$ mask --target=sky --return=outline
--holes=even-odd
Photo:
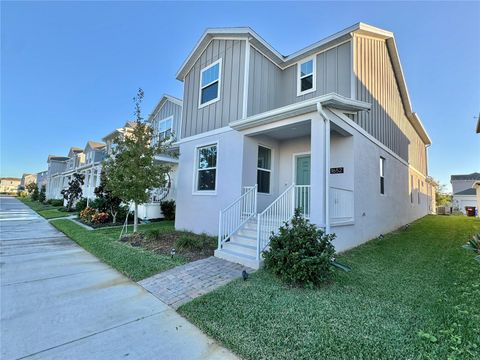
[[[182,98],[182,83],[175,79],[175,74],[207,27],[249,26],[281,53],[287,55],[358,22],[363,22],[394,32],[413,108],[419,115],[432,140],[429,152],[429,174],[448,186],[450,175],[480,171],[480,134],[475,134],[476,118],[480,111],[480,2],[202,2],[2,2],[1,7],[0,176],[14,176],[46,170],[48,154],[66,155],[71,146],[84,147],[88,140],[98,140],[133,117],[132,98],[140,86],[146,92],[142,110],[148,116],[164,92]]]

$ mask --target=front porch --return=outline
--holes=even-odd
[[[261,253],[267,246],[272,232],[276,232],[283,223],[290,220],[295,210],[300,208],[301,214],[312,222],[330,232],[331,227],[354,224],[354,192],[353,135],[337,122],[323,120],[317,113],[292,118],[266,126],[259,126],[245,132],[243,156],[243,186],[242,195],[219,213],[218,249],[216,255],[225,259],[239,262],[247,266],[258,268],[262,262]]]

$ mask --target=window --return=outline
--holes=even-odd
[[[172,135],[172,125],[173,119],[172,117],[159,121],[158,136],[160,140],[162,140],[166,139],[170,139]]]
[[[201,72],[200,89],[199,108],[205,106],[219,100],[220,75],[221,69],[221,58],[218,61],[205,68]]]
[[[316,75],[315,77],[316,69],[316,62],[315,57],[297,65],[298,71],[297,96],[299,96],[311,92],[315,91],[316,85],[315,81]]]
[[[418,184],[417,197],[418,203],[419,205],[421,201],[420,190],[420,181],[418,178],[417,182],[418,180]]]
[[[414,201],[413,202],[413,198],[414,184],[413,175],[411,175],[410,178],[410,187],[411,189],[410,194],[410,198],[412,205]]]
[[[381,157],[380,158],[380,194],[384,194],[385,192],[385,177],[384,179],[385,173],[385,158]]]
[[[216,187],[216,178],[217,156],[217,145],[210,145],[198,148],[197,149],[197,168],[196,191],[215,191]]]
[[[260,193],[270,193],[270,186],[271,164],[271,149],[259,145],[258,150],[257,177],[258,191]]]

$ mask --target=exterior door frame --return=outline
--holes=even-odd
[[[292,155],[292,184],[295,184],[296,186],[297,168],[297,158],[302,156],[309,155],[311,160],[311,152],[309,151],[310,152],[306,152],[294,153]],[[312,177],[311,170],[311,164],[310,167],[310,185],[311,183],[311,175]]]

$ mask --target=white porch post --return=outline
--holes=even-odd
[[[311,177],[310,181],[311,187],[311,198],[310,221],[320,227],[325,227],[325,212],[326,208],[325,203],[325,160],[326,156],[325,151],[325,145],[324,141],[325,137],[325,123],[318,112],[312,116],[311,123]]]

